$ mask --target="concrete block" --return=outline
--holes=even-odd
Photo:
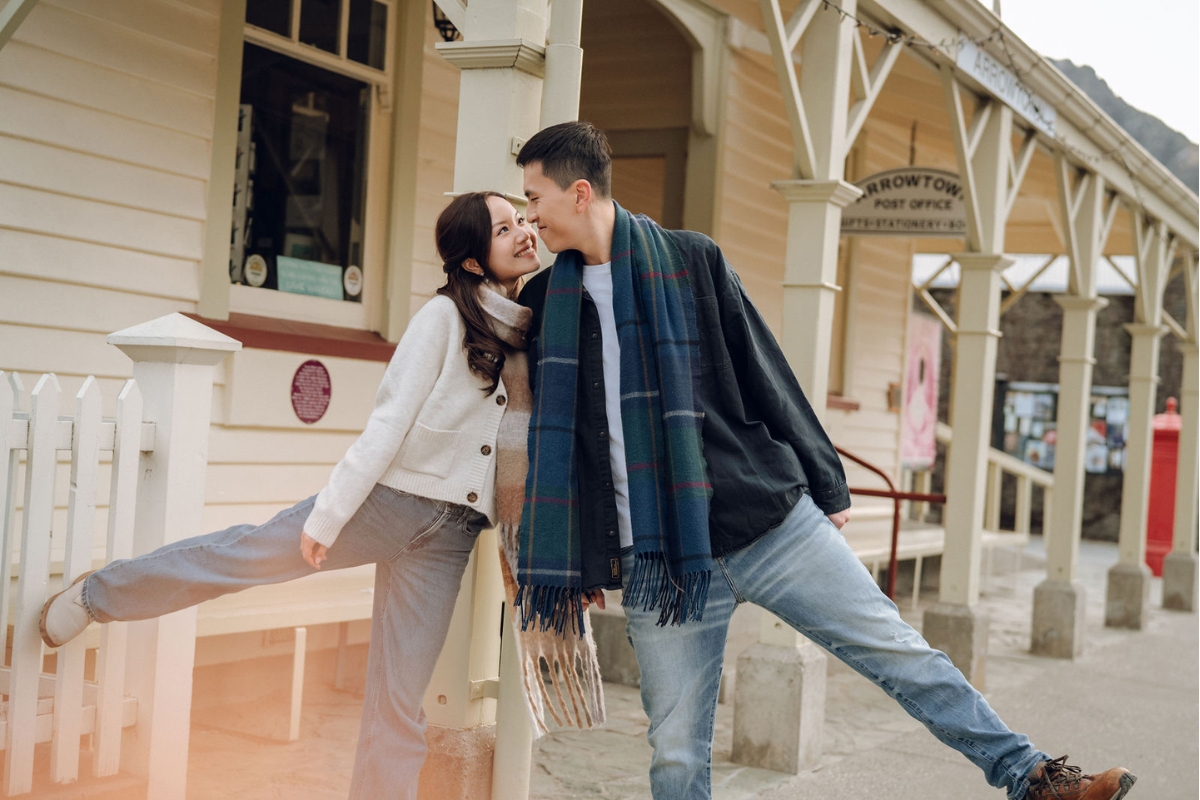
[[[610,593],[606,600],[606,609],[602,610],[595,606],[590,607],[589,615],[601,676],[605,682],[612,682],[636,688],[640,686],[640,672],[635,653],[626,633],[626,617],[620,603],[620,593]]]
[[[1186,553],[1170,553],[1164,558],[1163,569],[1163,608],[1167,609],[1193,612],[1197,611],[1197,597],[1200,574],[1196,554]]]
[[[732,760],[738,764],[794,774],[817,765],[820,758],[825,714],[827,662],[825,654],[813,644],[806,642],[796,647],[761,644],[752,645],[737,659]]]
[[[1085,625],[1085,588],[1077,581],[1072,582],[1047,580],[1035,587],[1033,603],[1031,647],[1033,654],[1055,658],[1074,659],[1083,653]]]
[[[428,725],[426,732],[428,754],[419,776],[418,800],[491,800],[493,757],[495,746],[495,725],[483,725],[467,729],[457,729]]]
[[[986,679],[987,647],[989,620],[985,613],[971,606],[939,603],[926,610],[923,620],[923,636],[932,647],[945,653],[973,686],[980,691],[984,690]]]
[[[1105,626],[1139,630],[1143,629],[1147,620],[1152,573],[1145,563],[1132,564],[1118,563],[1108,571]]]

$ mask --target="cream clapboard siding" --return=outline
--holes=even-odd
[[[460,71],[437,53],[434,45],[441,40],[432,23],[432,8],[431,4],[427,14],[423,75],[417,192],[417,203],[412,280],[412,311],[419,309],[445,281],[442,263],[436,252],[434,228],[438,216],[450,200],[445,195],[453,189],[458,113]]]
[[[787,230],[787,208],[780,195],[769,187],[772,181],[790,177],[792,144],[785,112],[770,57],[755,52],[732,51],[730,60],[729,93],[727,102],[720,243],[760,311],[777,336],[783,323],[781,287]],[[834,351],[849,371],[842,378],[851,398],[860,404],[859,411],[827,410],[824,421],[833,441],[898,477],[899,415],[887,407],[888,385],[902,380],[905,333],[909,302],[908,275],[912,245],[904,239],[863,239],[853,246],[844,238],[842,245],[847,273],[854,286],[838,302],[846,304],[834,334]],[[847,467],[852,486],[879,486],[878,479],[855,467]],[[879,505],[869,500],[856,500],[856,507]],[[834,364],[832,370],[839,377],[841,364]]]
[[[691,121],[691,48],[664,14],[645,0],[605,0],[585,4],[581,40],[584,55],[579,116],[605,130],[638,130],[688,127]]]
[[[55,371],[63,388],[62,414],[73,412],[73,397],[88,374],[97,375],[104,397],[104,415],[113,415],[118,392],[133,370],[127,357],[104,342],[108,333],[176,311],[195,312],[198,299],[214,101],[219,0],[177,2],[42,0],[0,53],[0,370],[20,372],[28,391],[41,373]],[[363,428],[384,363],[322,357],[333,379],[333,398],[325,418],[311,428],[296,420],[288,401],[291,375],[307,355],[254,350],[229,358],[216,369],[203,530],[213,530],[244,522],[259,522],[322,487],[332,467]],[[430,49],[424,108],[434,124],[421,135],[422,230],[415,255],[427,274],[432,263],[432,225],[451,183],[458,75]],[[69,483],[67,454],[59,455],[53,549],[61,559]],[[108,463],[100,467],[95,540],[102,546],[106,529]]]
[[[176,311],[194,311],[199,294],[198,264],[201,257],[211,134],[219,3],[214,0],[181,3],[116,0],[99,4],[73,0],[45,0],[37,5],[0,54],[0,369],[19,372],[30,391],[41,372],[56,372],[63,390],[62,413],[73,413],[74,396],[89,373],[97,376],[104,396],[103,414],[113,415],[119,389],[132,370],[128,358],[104,342],[107,333]],[[60,455],[54,524],[53,556],[61,558],[69,478],[66,453]],[[100,471],[96,540],[101,543],[105,534],[108,464]]]

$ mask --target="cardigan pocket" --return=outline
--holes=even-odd
[[[417,422],[411,429],[400,451],[400,465],[404,470],[446,478],[450,474],[454,461],[460,431],[449,431],[430,428]]]

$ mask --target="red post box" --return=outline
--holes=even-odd
[[[1146,562],[1156,577],[1161,577],[1163,560],[1172,549],[1178,448],[1181,418],[1176,412],[1177,402],[1175,398],[1168,398],[1166,413],[1157,415],[1153,418],[1153,449],[1147,524]]]

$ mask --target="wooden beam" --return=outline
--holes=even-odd
[[[970,146],[958,83],[950,66],[939,67],[950,113],[956,153],[960,171],[966,190],[965,197],[968,249],[977,250],[981,243],[982,222],[979,214],[977,193],[971,157],[973,150]]]
[[[805,0],[799,4],[790,17],[786,25],[786,35],[787,53],[792,53],[795,49],[816,12],[821,8],[823,0]]]
[[[36,4],[37,0],[9,0],[0,11],[0,49],[5,45]]]
[[[815,175],[813,160],[814,154],[813,142],[799,86],[799,82],[792,56],[793,49],[783,21],[779,0],[759,0],[766,33],[769,41],[789,119],[789,125],[793,140],[793,157],[795,177],[802,179],[812,179]],[[819,7],[820,0],[808,0],[814,8]]]
[[[896,41],[886,45],[868,74],[861,77],[865,84],[865,95],[854,104],[849,113],[845,149],[849,151],[862,128],[900,54],[902,45]],[[865,72],[865,61],[862,57],[861,36],[854,35],[855,49],[860,58],[854,62],[857,66],[862,60],[861,67]],[[851,72],[853,78],[857,70]]]

